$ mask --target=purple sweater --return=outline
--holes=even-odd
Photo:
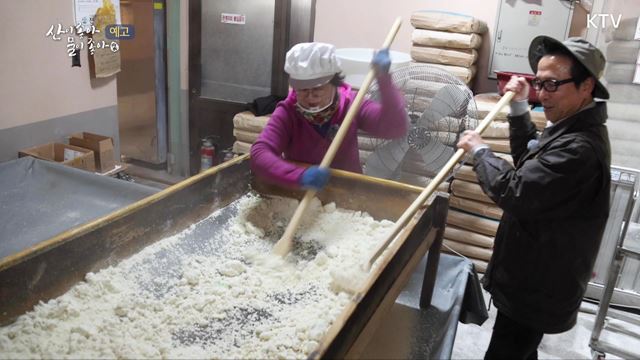
[[[253,172],[262,178],[276,184],[293,187],[299,186],[299,180],[306,168],[288,161],[320,164],[330,145],[330,139],[323,138],[306,119],[296,111],[296,91],[290,91],[287,98],[278,104],[270,119],[251,149],[251,163]],[[388,139],[398,138],[405,135],[408,127],[407,118],[402,94],[392,83],[390,75],[386,74],[377,78],[381,95],[381,103],[368,100],[363,101],[330,167],[355,172],[362,173],[359,158],[357,139],[358,128],[373,136]],[[339,105],[329,122],[333,124],[341,124],[356,96],[349,85],[344,84],[338,88],[339,96]]]

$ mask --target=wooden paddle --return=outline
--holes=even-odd
[[[335,155],[351,125],[353,119],[360,107],[365,95],[375,76],[375,72],[373,68],[369,70],[362,85],[359,90],[353,103],[350,107],[339,129],[322,161],[319,166],[322,168],[328,168],[334,159]],[[313,190],[308,190],[298,206],[282,237],[275,245],[272,253],[282,256],[286,255],[290,251],[295,233],[306,209],[315,195],[317,191]],[[392,26],[384,42],[382,48],[389,48],[395,37],[402,22],[399,16]]]

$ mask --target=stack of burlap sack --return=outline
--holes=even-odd
[[[610,95],[610,99],[608,103],[608,116],[607,125],[612,147],[612,164],[614,165],[640,169],[640,141],[640,116],[640,84],[634,84],[633,81],[637,65],[640,60],[640,40],[634,40],[638,18],[621,19],[619,26],[609,34],[605,50],[605,55],[607,62],[604,75]]]
[[[484,272],[492,253],[493,243],[502,211],[482,190],[472,167],[472,159],[470,156],[467,163],[454,173],[454,177],[450,187],[450,206],[444,238],[443,252],[458,253],[468,258],[474,262],[477,271]],[[482,135],[484,140],[496,155],[512,163],[509,140],[509,125],[507,118],[509,111],[508,105],[500,111]],[[475,94],[476,116],[480,121],[492,110],[500,99],[498,93]],[[541,130],[547,125],[543,112],[531,112],[532,118],[538,129]]]
[[[233,145],[232,151],[237,154],[244,154],[249,153],[252,145],[257,139],[259,135],[269,120],[270,115],[258,116],[249,111],[245,111],[236,114],[233,119],[233,126],[234,124],[233,134],[236,140]],[[360,134],[358,141],[360,152],[360,160],[362,164],[374,148],[376,143],[380,140],[370,138],[364,134]]]
[[[475,64],[478,57],[477,49],[481,46],[482,39],[481,34],[487,31],[486,23],[473,17],[465,15],[439,11],[419,11],[412,14],[411,23],[415,29],[412,34],[412,41],[411,56],[414,61],[426,63],[445,69],[462,80],[466,84],[470,84],[476,72]]]
[[[263,116],[257,116],[248,110],[235,115],[233,119],[233,126],[234,124],[233,134],[236,139],[233,145],[232,151],[237,154],[245,154],[250,152],[251,145],[255,142],[261,132],[266,125],[269,119],[269,115]]]

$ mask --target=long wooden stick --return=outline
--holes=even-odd
[[[320,165],[321,168],[328,168],[332,162],[340,145],[349,129],[353,119],[358,111],[366,93],[374,78],[375,74],[374,69],[370,69],[362,85],[359,90],[353,103],[350,107],[340,127]],[[304,213],[317,191],[313,190],[308,190],[296,210],[283,235],[273,248],[273,253],[282,256],[286,255],[291,249],[293,238]],[[395,21],[386,37],[382,48],[389,48],[395,37],[400,27],[402,21],[399,16]]]
[[[462,158],[465,152],[463,149],[458,149],[456,152],[420,194],[395,223],[393,228],[387,239],[381,244],[377,250],[369,260],[367,264],[369,269],[376,260],[415,214],[419,208],[423,206],[426,201],[438,186],[447,176],[454,167]],[[493,120],[496,115],[506,104],[510,102],[515,93],[508,91],[476,128],[475,131],[481,134],[489,125]]]

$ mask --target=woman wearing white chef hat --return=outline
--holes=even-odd
[[[356,94],[348,84],[344,83],[339,60],[335,54],[335,47],[330,44],[314,42],[297,44],[287,52],[284,69],[289,75],[290,91],[287,98],[278,104],[268,123],[251,149],[252,169],[259,177],[284,186],[321,189],[329,179],[329,170],[315,166],[320,163],[354,99]],[[408,118],[401,92],[394,86],[389,71],[391,63],[388,49],[382,49],[375,54],[372,60],[380,93],[380,102],[364,100],[330,167],[355,172],[362,173],[357,142],[357,131],[361,130],[375,137],[390,139],[404,137],[408,126]],[[290,161],[312,164],[309,168]]]

